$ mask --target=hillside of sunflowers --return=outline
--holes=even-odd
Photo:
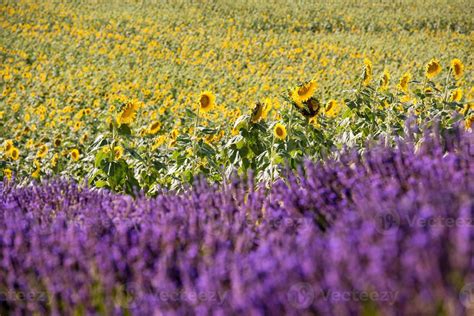
[[[21,314],[134,315],[162,314],[417,315],[471,315],[474,310],[474,64],[474,2],[466,0],[394,0],[275,1],[240,0],[198,1],[110,0],[60,1],[0,0],[0,263],[0,316]]]

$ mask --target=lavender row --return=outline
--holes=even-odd
[[[200,182],[183,194],[164,192],[154,198],[124,196],[96,190],[60,180],[20,188],[11,183],[0,183],[0,314],[112,314],[123,315],[180,314],[225,315],[229,314],[414,315],[468,315],[474,309],[474,135],[456,129],[450,136],[425,137],[423,145],[417,147],[409,141],[400,141],[396,149],[376,145],[363,155],[344,153],[339,160],[320,163],[307,162],[297,174],[290,174],[273,185],[270,191],[255,187],[251,180],[236,179],[219,187]]]

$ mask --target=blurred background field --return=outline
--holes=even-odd
[[[201,124],[218,126],[215,137],[208,137],[207,141],[214,143],[231,136],[233,123],[238,117],[250,111],[258,101],[266,100],[273,107],[268,116],[274,120],[281,119],[285,93],[289,87],[314,79],[318,86],[316,95],[325,102],[331,99],[341,102],[358,82],[367,57],[373,64],[373,73],[379,75],[385,68],[391,75],[390,87],[395,87],[400,77],[408,71],[416,78],[422,78],[425,64],[433,58],[438,58],[445,71],[454,57],[463,61],[466,75],[456,84],[463,87],[465,101],[472,86],[473,17],[473,2],[464,0],[398,1],[270,1],[226,1],[202,1],[2,1],[0,11],[0,141],[14,140],[22,162],[7,165],[18,174],[31,174],[40,168],[42,174],[56,168],[51,165],[55,153],[63,154],[77,148],[83,163],[92,142],[105,128],[106,116],[117,110],[113,100],[124,98],[134,100],[141,106],[133,125],[136,135],[146,135],[151,123],[157,122],[158,130],[145,144],[147,148],[172,147],[178,135],[193,134],[194,122],[186,111],[195,111],[201,91],[211,91],[216,97],[214,110],[205,114]],[[81,177],[90,172],[89,167],[77,167],[66,161],[65,174]],[[45,144],[48,150],[41,162],[34,164],[38,151]],[[143,144],[132,140],[129,147],[138,147]],[[56,139],[60,140],[59,147],[54,144]]]

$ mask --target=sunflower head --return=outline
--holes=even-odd
[[[315,80],[311,80],[303,85],[297,87],[293,89],[291,93],[291,97],[293,101],[297,106],[301,108],[303,106],[302,103],[310,99],[313,95],[317,87],[317,84]]]
[[[151,123],[148,128],[148,134],[152,134],[153,135],[157,133],[160,129],[161,127],[161,123],[160,121],[156,121],[152,123]]]
[[[79,153],[78,149],[72,149],[70,153],[70,156],[72,160],[77,161],[78,161],[80,157],[80,153]]]
[[[201,93],[199,99],[199,107],[200,111],[206,112],[211,111],[215,104],[215,96],[212,92],[208,91],[205,91]]]
[[[54,147],[59,147],[61,145],[61,141],[62,142],[60,137],[56,137],[54,140],[53,145],[54,143]]]
[[[255,106],[252,111],[251,118],[251,122],[253,123],[257,123],[263,118],[263,114],[265,105],[259,102],[258,101],[255,105]]]
[[[336,100],[332,99],[330,100],[329,100],[325,108],[325,112],[326,116],[331,117],[335,117],[340,111],[340,106],[338,102]]]
[[[10,156],[12,159],[13,160],[18,160],[19,156],[19,149],[15,147],[13,147],[10,152]]]
[[[13,144],[13,140],[6,140],[4,144],[4,151],[7,153],[9,153],[14,146]]]
[[[12,176],[12,170],[7,168],[5,169],[3,169],[3,173],[4,177],[8,178],[7,179],[7,180],[11,180]]]
[[[460,60],[456,58],[451,61],[451,70],[456,80],[458,80],[463,76],[464,70],[464,66],[461,60]]]
[[[458,88],[454,90],[453,90],[450,95],[450,102],[457,102],[461,101],[463,94],[463,93],[462,89]]]
[[[390,74],[387,69],[385,69],[380,79],[379,83],[379,87],[380,91],[384,91],[388,89],[388,87],[390,79]]]
[[[274,128],[273,132],[275,137],[281,140],[283,140],[285,139],[287,135],[287,131],[285,126],[283,124],[279,123],[277,123]]]
[[[115,146],[114,149],[114,158],[118,160],[123,156],[124,151],[123,147],[119,146]]]
[[[116,120],[119,125],[125,124],[129,124],[133,123],[136,117],[136,112],[137,112],[139,108],[139,104],[137,101],[133,100],[129,100],[125,103],[124,103],[122,107],[120,112],[117,117]]]
[[[425,74],[426,78],[430,79],[430,80],[435,77],[441,72],[442,68],[440,62],[436,59],[431,59],[426,65],[425,70]]]
[[[400,81],[398,87],[401,91],[406,92],[408,92],[408,89],[409,83],[411,79],[411,74],[407,72],[400,78]]]
[[[363,81],[363,86],[368,86],[372,80],[372,75],[373,71],[372,70],[373,68],[372,63],[369,59],[365,58],[364,61]]]
[[[36,157],[42,159],[40,158],[44,158],[47,155],[48,151],[48,146],[45,144],[44,144],[39,147]]]

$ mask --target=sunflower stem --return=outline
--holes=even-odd
[[[197,140],[197,128],[199,123],[200,115],[200,107],[198,107],[198,109],[195,122],[193,133],[193,154],[195,155],[194,164],[192,169],[194,170],[196,168],[197,164],[198,157],[196,152]]]

